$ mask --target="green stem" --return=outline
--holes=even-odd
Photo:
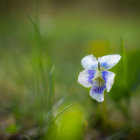
[[[106,97],[104,92],[104,96],[103,109],[103,126],[105,126],[107,122],[106,111]]]
[[[126,112],[125,115],[127,116],[125,116],[128,121],[130,121],[130,115],[129,111],[130,105],[130,94],[129,85],[128,81],[129,83],[128,76],[128,72],[127,59],[125,50],[124,45],[123,39],[122,38],[120,42],[121,48],[122,62],[123,71],[125,83],[124,81],[125,84],[124,87],[126,91],[126,99],[125,97],[126,103]]]

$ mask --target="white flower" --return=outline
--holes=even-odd
[[[90,88],[88,87],[92,87],[90,91],[90,96],[97,101],[100,102],[104,101],[104,91],[106,88],[107,92],[109,92],[114,82],[115,73],[108,71],[110,69],[118,63],[121,58],[121,56],[117,54],[113,54],[115,55],[108,55],[101,57],[100,57],[97,59],[92,55],[85,56],[81,61],[82,66],[86,69],[81,72],[80,73],[78,77],[78,82],[85,87]]]

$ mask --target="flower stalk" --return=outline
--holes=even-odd
[[[106,126],[107,122],[107,118],[106,114],[107,116],[106,111],[106,96],[104,92],[104,97],[103,108],[103,112],[102,110],[103,114],[102,117],[103,115],[103,126]]]

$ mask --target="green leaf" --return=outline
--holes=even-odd
[[[6,129],[6,132],[9,133],[14,134],[18,132],[18,128],[17,127],[15,124],[13,124],[9,125]]]

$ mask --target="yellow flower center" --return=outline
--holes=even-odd
[[[100,77],[97,77],[93,79],[93,82],[100,87],[101,87],[106,84],[105,83],[104,79]]]

